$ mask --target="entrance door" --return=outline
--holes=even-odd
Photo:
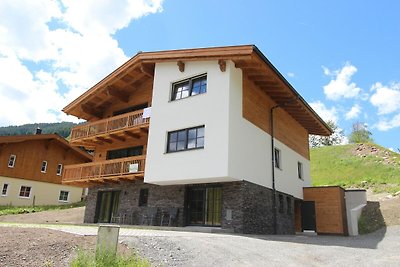
[[[114,213],[115,216],[118,210],[119,200],[120,191],[100,191],[102,192],[98,192],[97,204],[96,209],[96,213],[94,222],[97,223],[109,223],[111,222],[111,218]]]
[[[195,187],[188,189],[187,201],[188,219],[188,224],[191,225],[217,226],[221,226],[221,214],[222,204],[221,206],[222,198],[222,189],[219,187]]]
[[[316,231],[316,223],[315,206],[315,202],[313,201],[303,201],[301,207],[302,228],[303,232],[305,230],[309,230]]]

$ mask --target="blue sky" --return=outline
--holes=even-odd
[[[333,119],[348,135],[354,122],[366,123],[376,143],[395,150],[400,147],[400,32],[399,14],[400,2],[363,0],[343,1],[211,1],[155,0],[95,1],[39,0],[35,1],[1,0],[0,5],[0,70],[2,74],[0,78],[0,126],[34,122],[74,120],[60,112],[63,107],[96,82],[139,51],[148,51],[172,49],[247,44],[255,44],[284,76],[324,119]]]

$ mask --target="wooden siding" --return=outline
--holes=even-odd
[[[58,164],[63,164],[63,168],[67,165],[91,161],[86,158],[73,151],[72,148],[68,148],[61,145],[55,140],[35,140],[13,143],[6,143],[0,144],[0,176],[11,177],[37,181],[61,184],[61,180],[62,176],[56,174],[57,170]],[[11,154],[16,155],[16,160],[14,168],[8,168],[8,161]],[[45,174],[41,172],[42,161],[47,161],[47,170]]]
[[[316,223],[317,233],[326,234],[341,234],[346,235],[348,234],[347,227],[347,221],[345,204],[344,191],[341,187],[335,186],[330,187],[312,187],[303,189],[304,197],[304,201],[315,201]]]
[[[255,125],[269,134],[271,134],[270,119],[270,109],[277,104],[272,99],[250,80],[244,76],[243,79],[243,117],[251,122]],[[274,137],[286,145],[290,148],[309,160],[308,131],[302,126],[282,108],[278,108],[274,110]]]

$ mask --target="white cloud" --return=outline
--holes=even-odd
[[[354,98],[359,96],[361,89],[357,87],[356,83],[352,82],[351,81],[352,76],[357,72],[357,68],[350,63],[346,62],[342,69],[338,70],[332,71],[327,68],[323,66],[324,74],[333,78],[328,84],[324,86],[324,92],[327,98],[331,100],[338,100],[341,98]]]
[[[51,122],[63,120],[71,120],[71,117],[61,113],[61,109],[71,101],[103,77],[128,59],[120,47],[114,35],[117,31],[126,27],[134,20],[146,15],[162,11],[162,0],[131,0],[119,1],[105,0],[101,1],[93,0],[80,1],[68,0],[37,0],[33,1],[13,0],[1,0],[0,5],[0,70],[2,74],[0,78],[0,125],[19,124],[34,122]]]
[[[335,107],[330,108],[330,109],[325,106],[325,104],[320,101],[318,101],[310,103],[310,105],[325,122],[329,121],[329,120],[334,122],[336,125],[338,121],[338,117],[337,112]]]
[[[361,112],[361,107],[357,104],[355,104],[345,115],[345,119],[348,120],[354,119],[358,117]]]
[[[295,77],[295,74],[293,72],[289,72],[287,73],[288,77]]]
[[[381,115],[389,114],[396,111],[400,110],[400,83],[393,83],[389,86],[385,86],[378,82],[371,87],[371,91],[374,92],[370,99],[372,105],[378,108],[378,114]]]
[[[400,127],[400,114],[398,114],[393,117],[393,118],[389,120],[384,118],[381,118],[377,124],[375,124],[373,128],[376,128],[381,131],[387,131],[394,128]]]

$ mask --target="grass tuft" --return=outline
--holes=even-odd
[[[79,202],[77,203],[70,204],[64,205],[52,205],[34,206],[30,206],[14,207],[10,205],[2,206],[0,206],[0,216],[2,215],[21,214],[38,212],[50,210],[59,210],[72,208],[85,206],[85,202]]]
[[[113,253],[106,250],[99,250],[95,253],[91,251],[87,251],[79,249],[76,259],[73,260],[70,265],[72,267],[147,267],[151,264],[146,260],[140,258],[137,254],[133,254],[128,256],[124,256]]]

